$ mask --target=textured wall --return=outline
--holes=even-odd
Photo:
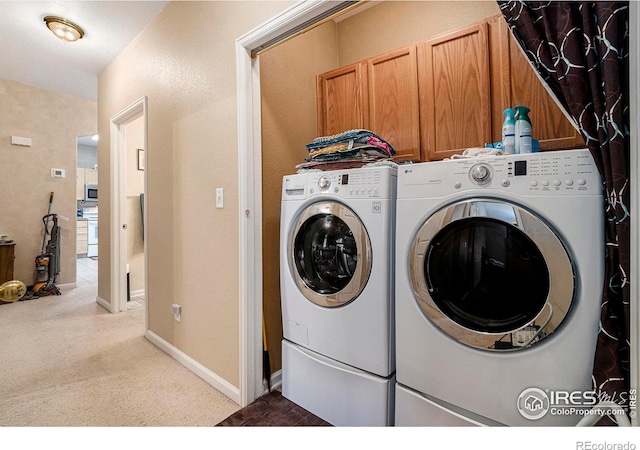
[[[496,1],[436,1],[390,1],[384,2],[338,23],[340,66],[402,47],[423,39],[429,38],[468,24],[501,13]]]
[[[61,228],[60,271],[57,284],[76,283],[76,182],[77,136],[93,134],[97,131],[97,106],[96,102],[54,93],[12,81],[0,79],[0,234],[8,234],[16,243],[15,251],[16,255],[14,277],[28,285],[34,284],[34,258],[41,253],[44,229],[42,218],[47,212],[50,192],[55,192],[51,212],[69,218],[68,221],[60,219],[59,224]],[[11,135],[32,138],[32,147],[25,147],[11,145]],[[51,168],[65,169],[65,178],[51,178]]]
[[[237,101],[235,59],[235,40],[292,4],[288,2],[247,2],[241,1],[184,2],[171,2],[115,60],[98,77],[99,128],[101,135],[108,136],[109,118],[144,96],[148,98],[148,137],[146,155],[148,234],[148,324],[151,331],[233,385],[239,386],[239,225],[238,196]],[[109,189],[109,138],[99,140],[98,156],[102,190]],[[100,254],[109,257],[109,224],[111,205],[100,206]],[[109,262],[99,267],[99,297],[111,301]],[[215,209],[215,190],[218,186],[224,188],[226,206],[222,209]],[[181,322],[177,322],[171,313],[172,302],[182,304]]]
[[[338,62],[336,26],[334,22],[329,22],[261,54],[260,64],[261,80],[263,191],[263,306],[271,366],[273,373],[281,368],[282,323],[279,285],[280,211],[283,176],[297,172],[295,166],[303,162],[308,153],[304,145],[316,138],[316,75],[336,67]]]

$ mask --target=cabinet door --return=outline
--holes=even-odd
[[[368,129],[368,110],[366,65],[361,62],[331,71],[317,76],[316,84],[317,96],[317,127],[319,136],[325,136],[340,133],[352,129]]]
[[[81,168],[77,168],[76,195],[77,200],[84,200],[84,195],[85,173],[85,169]]]
[[[532,121],[533,137],[539,140],[541,150],[552,150],[576,148],[585,146],[584,140],[546,89],[508,29],[503,16],[497,16],[489,20],[491,37],[492,77],[493,88],[492,92],[494,108],[492,113],[493,121],[492,133],[493,141],[500,141],[504,109],[518,105],[524,105],[531,109],[529,115]]]
[[[87,224],[87,220],[77,220],[77,249],[76,253],[79,255],[87,253],[88,231]]]
[[[425,119],[421,130],[422,136],[426,143],[426,160],[437,160],[461,153],[468,147],[482,147],[491,140],[491,106],[489,64],[488,26],[486,22],[469,25],[454,31],[423,42],[419,54],[419,70],[421,91],[420,104],[421,114]]]
[[[396,157],[419,161],[421,157],[420,136],[418,78],[416,45],[411,46],[390,52],[368,60],[369,111],[370,129],[393,146],[396,151]]]
[[[94,169],[85,169],[85,183],[90,184],[98,184],[98,170]]]

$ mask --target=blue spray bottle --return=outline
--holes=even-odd
[[[502,149],[505,154],[511,154],[515,153],[515,116],[516,112],[513,108],[508,108],[504,110],[504,117],[505,117],[502,128]]]
[[[520,105],[516,105],[515,137],[515,153],[532,153],[532,125],[528,114],[531,110],[525,106]]]

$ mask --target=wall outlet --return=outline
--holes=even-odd
[[[181,314],[181,305],[177,304],[172,304],[171,310],[174,315],[175,320],[179,322],[180,322]]]

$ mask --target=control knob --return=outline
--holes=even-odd
[[[488,183],[491,179],[491,171],[488,165],[484,164],[479,164],[472,167],[470,171],[470,179],[475,183],[480,185]]]
[[[326,190],[330,187],[331,183],[331,181],[329,177],[323,176],[318,180],[318,187],[322,190]]]

